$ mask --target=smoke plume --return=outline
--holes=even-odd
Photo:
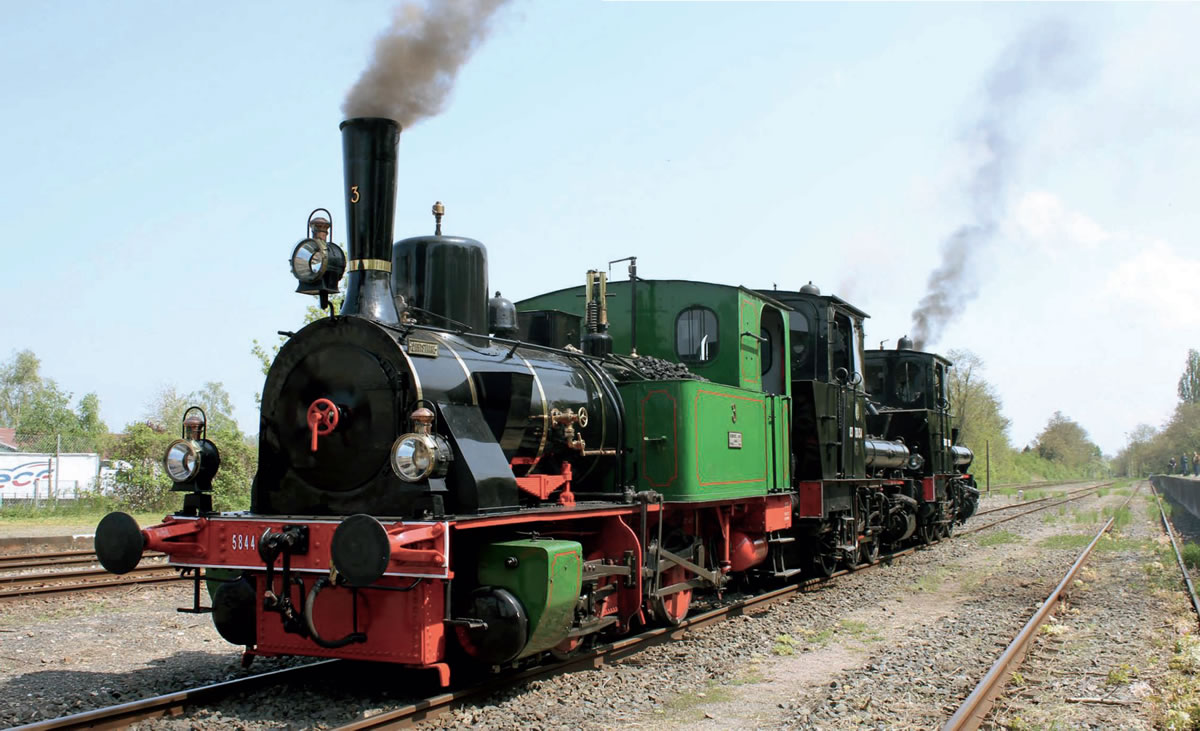
[[[982,113],[969,129],[967,141],[983,149],[981,160],[969,177],[967,188],[972,220],[960,226],[942,243],[942,261],[929,276],[926,293],[912,314],[912,337],[917,350],[938,339],[942,330],[977,293],[967,280],[975,253],[994,238],[1004,214],[1004,200],[1017,151],[1010,137],[1011,128],[1024,103],[1037,92],[1044,89],[1061,91],[1077,82],[1067,65],[1075,49],[1065,27],[1056,23],[1044,23],[1027,30],[1003,52],[988,74],[983,89],[984,103]]]
[[[427,7],[411,1],[397,8],[391,26],[376,42],[372,62],[348,93],[341,109],[346,117],[374,116],[394,119],[404,128],[439,113],[446,102],[459,70],[487,36],[493,13],[508,0],[430,0]]]

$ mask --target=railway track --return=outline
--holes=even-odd
[[[1088,496],[1105,487],[1112,486],[1113,481],[1092,486],[1076,491],[1054,502],[1020,512],[991,522],[981,526],[975,526],[957,532],[957,535],[967,535],[980,532],[995,526],[1030,514],[1078,500]],[[1005,506],[1001,509],[1024,507],[1036,503],[1042,503],[1043,499],[1026,503],[1021,503],[1011,506]],[[985,512],[996,512],[996,508]],[[976,515],[985,514],[981,512]]]
[[[178,715],[187,707],[213,702],[236,693],[256,690],[281,683],[297,681],[319,669],[342,662],[338,660],[326,660],[308,664],[282,669],[125,703],[16,727],[24,731],[38,730],[98,727],[110,728],[126,726],[138,721]]]
[[[1037,504],[1060,497],[1051,495],[1033,500],[1026,501],[1022,501],[1008,505],[992,508],[976,512],[976,516],[1005,511]],[[1064,497],[1096,490],[1105,487],[1113,485],[1113,481],[1099,485],[1091,485],[1080,488],[1076,490],[1067,491]]]
[[[772,604],[788,600],[799,593],[851,573],[864,571],[913,553],[927,546],[915,546],[882,556],[875,562],[837,571],[831,577],[816,577],[690,617],[676,627],[658,628],[602,646],[568,660],[527,670],[513,676],[506,676],[486,685],[433,695],[402,707],[340,726],[337,731],[362,731],[403,726],[433,717],[516,684],[585,668],[595,668],[607,663],[618,661],[652,644],[679,639],[691,632],[729,618],[765,611]],[[1083,498],[1113,483],[1105,483],[1075,491],[1067,498],[1039,506],[1005,518],[954,534],[961,536],[982,531],[1013,519]]]
[[[181,579],[178,569],[156,562],[163,554],[148,554],[151,564],[139,566],[128,574],[117,576],[100,568],[72,570],[76,566],[93,566],[99,564],[95,553],[90,551],[63,551],[53,553],[25,554],[0,557],[0,600],[25,597],[86,591],[117,586],[175,581]]]
[[[567,659],[504,675],[472,687],[441,692],[415,701],[405,706],[353,721],[340,727],[338,731],[355,731],[403,726],[435,716],[518,684],[578,670],[620,661],[652,645],[677,640],[691,633],[730,618],[767,611],[772,604],[789,600],[800,593],[828,583],[846,575],[878,567],[927,547],[922,544],[883,555],[876,562],[839,570],[829,577],[816,577],[750,597],[688,617],[677,626],[656,628],[584,651]],[[136,721],[180,714],[189,707],[216,703],[229,695],[296,680],[304,674],[342,661],[328,660],[204,686],[18,727],[22,729],[51,729],[85,727],[110,727],[127,725]],[[1047,501],[1032,509],[954,534],[961,536],[981,531],[1007,521],[1084,497],[1107,485],[1098,485],[1076,491],[1058,502]]]
[[[1112,528],[1116,520],[1115,514],[1105,524],[1080,554],[1062,579],[1006,648],[967,698],[943,727],[943,731],[968,731],[978,728],[986,718],[1014,668],[1018,666],[1028,650],[1030,643],[1070,586],[1098,543]],[[1140,483],[1122,504],[1121,509],[1126,508],[1141,488]],[[1039,509],[1050,507],[1061,503],[1055,503]]]
[[[71,571],[5,576],[0,577],[0,600],[41,595],[70,593],[119,586],[176,581],[181,579],[178,569],[166,565],[137,568],[127,574],[116,576],[102,569],[86,571]]]
[[[15,554],[0,556],[0,571],[33,568],[49,568],[72,565],[91,565],[98,564],[99,560],[95,552],[90,550],[73,550],[67,551]],[[157,552],[147,552],[143,558],[150,559],[165,555]]]
[[[1184,583],[1188,592],[1193,609],[1196,613],[1198,622],[1200,622],[1200,603],[1190,574],[1184,562],[1176,537],[1157,490],[1150,483],[1150,488],[1154,497],[1159,511],[1162,524],[1171,542],[1178,564],[1183,576]]]

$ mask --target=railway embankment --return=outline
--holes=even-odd
[[[1192,519],[1200,523],[1200,477],[1172,475],[1153,475],[1150,480],[1154,487],[1174,505],[1182,508],[1190,515]]]

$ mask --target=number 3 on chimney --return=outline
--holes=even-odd
[[[351,186],[351,194],[350,201],[352,204],[359,202],[359,196],[358,187],[358,185]]]

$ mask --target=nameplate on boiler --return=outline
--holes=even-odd
[[[408,340],[408,353],[413,356],[434,357],[438,357],[438,344],[433,342],[413,339]]]

